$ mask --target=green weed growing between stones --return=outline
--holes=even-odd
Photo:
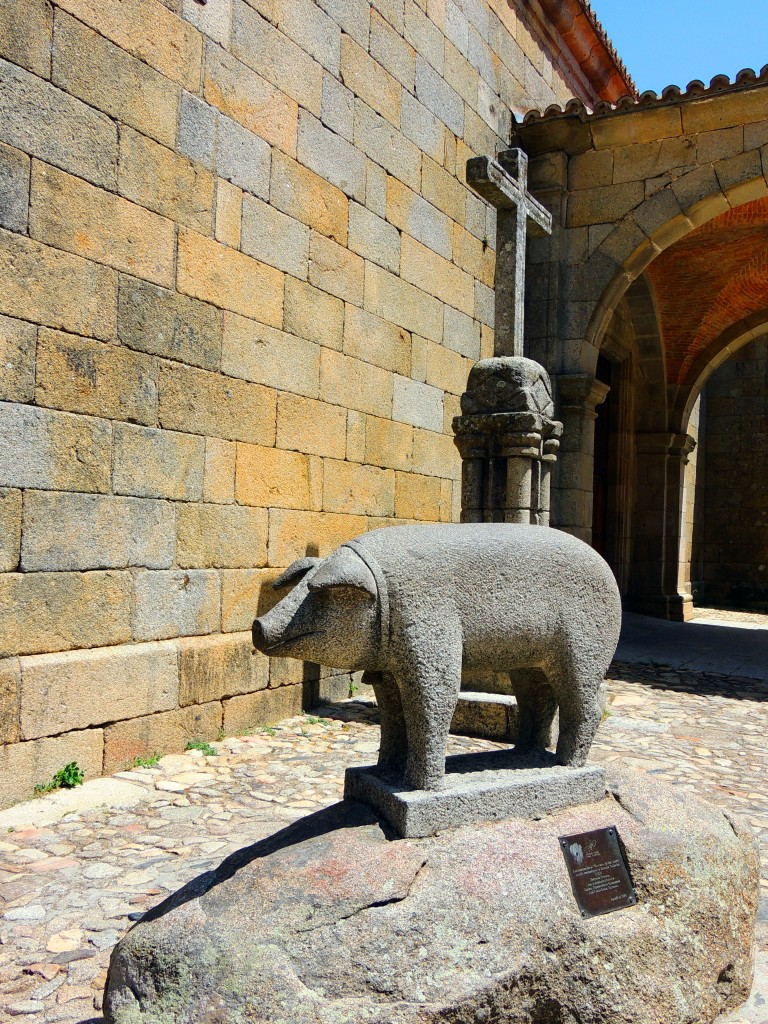
[[[217,756],[218,752],[207,742],[199,740],[188,741],[185,747],[185,750],[199,750],[206,756]]]
[[[63,788],[69,789],[83,784],[85,772],[78,766],[77,762],[74,761],[67,764],[56,772],[50,782],[35,784],[34,791],[35,795],[42,795]]]

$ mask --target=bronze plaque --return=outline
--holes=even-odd
[[[635,905],[637,900],[622,852],[619,845],[616,827],[610,827],[575,835],[560,837],[560,844],[569,873],[574,895],[582,916],[587,918]]]

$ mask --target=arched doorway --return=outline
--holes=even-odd
[[[703,389],[700,400],[699,458],[693,515],[691,577],[695,604],[768,610],[768,333],[743,346],[711,374]]]

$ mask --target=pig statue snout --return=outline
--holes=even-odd
[[[354,670],[368,666],[379,645],[376,630],[379,617],[378,590],[375,577],[366,563],[352,547],[343,546],[326,559],[307,557],[295,562],[272,583],[277,591],[293,585],[293,589],[270,611],[255,620],[252,627],[253,644],[256,649],[271,656],[299,658],[336,668]]]

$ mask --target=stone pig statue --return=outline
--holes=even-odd
[[[516,673],[511,676],[519,709],[518,751],[540,748],[558,706],[561,722],[556,754],[559,764],[584,765],[601,717],[598,691],[618,643],[621,615],[619,592],[608,564],[586,544],[555,529],[513,524],[449,524],[391,527],[375,530],[345,543],[326,558],[301,558],[274,582],[275,589],[296,585],[273,609],[253,622],[253,646],[269,655],[304,659],[340,669],[368,671],[365,681],[373,684],[381,715],[380,768],[405,772],[405,784],[414,789],[440,789],[444,775],[446,741],[461,686],[462,666],[500,671],[541,668],[546,685],[535,681],[542,673]]]

